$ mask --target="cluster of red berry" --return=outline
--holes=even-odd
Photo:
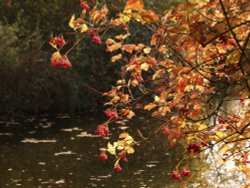
[[[111,118],[118,119],[119,117],[117,113],[116,109],[108,109],[104,111],[105,115],[109,118]]]
[[[49,44],[53,47],[55,48],[59,47],[63,47],[66,43],[64,38],[63,35],[58,35],[60,36],[53,37],[53,35],[51,35]]]
[[[106,124],[102,124],[98,126],[96,130],[96,133],[103,138],[104,137],[109,134],[109,132],[108,125]]]
[[[164,135],[165,134],[169,134],[170,132],[169,128],[165,127],[161,127],[161,129]]]
[[[201,146],[195,143],[190,143],[187,148],[187,151],[193,154],[197,154],[201,152]]]
[[[101,151],[99,155],[100,159],[104,161],[108,160],[108,157],[106,153],[106,150],[101,150]],[[128,158],[127,160],[126,155],[122,154],[118,155],[119,158],[116,159],[119,159],[120,157],[121,160],[127,163],[128,162]],[[119,163],[117,164],[115,164],[114,169],[116,172],[121,172],[122,170],[122,169]]]
[[[117,163],[114,167],[114,170],[117,172],[121,172],[122,170],[121,166],[118,164]]]
[[[89,10],[90,8],[86,1],[84,1],[80,0],[80,6],[81,6],[83,10]]]
[[[97,32],[98,31],[96,31],[93,29],[88,29],[87,31],[87,35],[88,34],[92,36],[92,42],[98,44],[102,44],[101,38],[99,36]]]
[[[203,140],[199,143],[201,144],[198,144],[194,142],[192,142],[188,145],[187,150],[189,152],[193,154],[197,154],[201,152],[202,147],[208,147],[208,144],[204,141]]]
[[[221,117],[218,118],[218,123],[220,124],[224,124],[225,122],[225,120]]]
[[[56,59],[51,62],[51,67],[56,68],[57,67],[61,67],[65,69],[67,69],[73,66],[71,64],[68,59],[68,58],[62,56],[61,58]]]
[[[108,157],[105,150],[103,150],[101,151],[99,156],[101,160],[105,161],[108,160]]]
[[[184,167],[183,167],[180,173],[177,171],[176,170],[172,172],[172,176],[171,174],[172,179],[176,179],[177,180],[182,181],[182,177],[185,176],[186,177],[190,177],[191,175],[189,169],[188,169]]]
[[[71,67],[72,66],[66,55],[62,56],[59,52],[56,52],[52,55],[51,60],[51,67],[55,68],[56,67],[61,67],[65,69],[67,69]]]

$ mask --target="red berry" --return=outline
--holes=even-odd
[[[181,175],[176,171],[173,171],[171,177],[173,178],[171,179],[176,179],[180,181],[182,181]]]
[[[105,115],[110,118],[118,119],[119,117],[117,113],[116,109],[106,109],[108,110],[104,111]]]
[[[187,151],[194,154],[197,154],[201,152],[201,147],[195,143],[190,143],[187,148]]]
[[[201,141],[201,146],[206,147],[209,145],[204,141]]]
[[[104,137],[109,134],[109,130],[107,124],[102,124],[98,126],[96,130],[96,133],[103,138]]]
[[[187,107],[183,107],[179,109],[179,114],[184,115],[188,114],[189,110]]]
[[[170,132],[168,128],[166,127],[162,127],[161,130],[162,130],[164,134],[169,134]]]
[[[242,98],[240,100],[240,104],[243,104],[245,100],[246,99]]]
[[[128,161],[128,159],[124,156],[120,158],[122,159],[122,160],[127,163]]]
[[[98,35],[94,35],[92,39],[92,42],[98,44],[102,44],[102,42],[99,36]]]
[[[66,43],[63,36],[61,35],[57,37],[56,38],[56,45],[61,46],[61,47],[65,45]]]
[[[118,164],[114,166],[114,170],[117,172],[121,172],[122,170],[121,166]]]
[[[84,1],[80,1],[80,6],[83,8],[81,9],[88,10],[90,9],[89,5],[85,2]]]
[[[190,177],[191,175],[189,169],[188,169],[184,167],[185,168],[182,168],[181,172],[181,176],[183,176]]]
[[[240,67],[236,65],[232,65],[231,68],[232,70],[236,71],[240,69]]]
[[[139,82],[143,81],[143,80],[142,76],[138,75],[140,76],[136,76],[136,80]]]
[[[225,122],[225,120],[221,117],[219,117],[218,120],[219,124],[224,124]]]
[[[91,29],[88,29],[87,31],[87,35],[88,34],[92,36],[97,35],[95,30]]]
[[[56,58],[57,59],[52,59],[51,62],[51,67],[55,68],[57,67],[61,67],[65,69],[67,69],[73,66],[71,64],[67,57],[63,56],[60,57]]]
[[[105,151],[101,151],[100,155],[98,156],[102,159],[101,160],[105,161],[108,160],[108,156],[107,156]]]

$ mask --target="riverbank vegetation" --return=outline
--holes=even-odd
[[[71,61],[68,55],[79,43],[92,43],[97,45],[106,44],[106,52],[110,52],[111,56],[110,61],[115,65],[121,65],[121,72],[116,84],[110,91],[103,93],[109,100],[105,104],[106,108],[104,112],[109,119],[98,126],[96,132],[103,138],[110,134],[109,126],[118,121],[130,120],[137,115],[139,110],[146,114],[159,120],[158,131],[166,135],[171,147],[182,141],[186,148],[186,155],[174,168],[172,174],[173,179],[181,181],[191,176],[189,168],[182,165],[184,161],[205,151],[217,148],[221,155],[221,160],[226,161],[230,158],[234,160],[237,167],[249,176],[249,162],[248,153],[250,152],[248,143],[249,137],[249,112],[250,102],[249,98],[250,88],[249,75],[250,71],[249,62],[249,3],[245,1],[211,1],[186,1],[175,6],[163,14],[147,7],[142,0],[127,0],[123,10],[114,16],[109,14],[109,6],[102,3],[92,7],[85,1],[80,1],[81,13],[73,14],[69,22],[69,26],[78,38],[74,45],[62,52],[66,43],[63,36],[52,36],[50,43],[55,50],[51,57],[51,66],[55,68],[62,68],[67,69],[72,67]],[[101,150],[100,156],[102,160],[108,160],[109,156],[114,156],[114,171],[122,172],[121,161],[128,162],[127,156],[135,152],[135,147],[138,143],[128,131],[120,134],[117,141],[107,143],[107,147]],[[149,140],[138,131],[143,142]],[[131,37],[137,35],[137,29],[142,31],[140,37]]]

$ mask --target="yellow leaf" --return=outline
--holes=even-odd
[[[116,152],[117,142],[114,142],[113,146],[110,142],[108,142],[107,149],[108,152],[113,155],[116,155]]]
[[[69,27],[74,29],[75,31],[74,23],[75,19],[75,15],[73,14],[70,19],[69,23]]]
[[[124,140],[127,145],[131,145],[134,141],[134,140],[131,136],[127,136]]]
[[[208,127],[204,124],[198,124],[198,130],[203,130],[207,128]]]
[[[122,58],[122,54],[121,53],[117,55],[116,55],[111,58],[111,61],[114,62]]]
[[[156,95],[154,98],[154,101],[157,102],[161,99]]]
[[[165,72],[163,69],[159,69],[161,70],[156,71],[154,75],[152,77],[153,81],[154,80],[162,76]]]
[[[185,87],[184,91],[187,92],[191,92],[189,91],[194,90],[194,86],[193,85],[189,85]]]
[[[131,19],[131,17],[126,15],[122,15],[121,17],[121,21],[122,23],[126,23],[130,21]]]
[[[87,31],[88,30],[88,26],[85,24],[83,24],[81,28],[81,33],[83,33]]]
[[[216,134],[219,138],[223,138],[227,136],[227,133],[221,131],[217,131],[219,132],[216,132]]]
[[[227,152],[230,148],[228,144],[224,144],[223,146],[219,148],[219,152],[221,152],[223,154]]]
[[[52,61],[58,59],[62,58],[62,56],[59,51],[55,52],[54,52],[51,57],[51,59]]]
[[[151,48],[149,47],[147,47],[143,49],[143,51],[145,54],[149,54],[151,52]]]
[[[206,87],[202,86],[196,85],[195,88],[200,91],[203,92],[204,92],[205,88]]]
[[[145,71],[148,71],[149,67],[150,66],[146,63],[142,63],[144,64],[141,64],[140,68]]]
[[[131,147],[130,146],[127,150],[128,155],[129,154],[132,154],[136,151]]]

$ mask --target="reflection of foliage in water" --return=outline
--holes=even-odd
[[[0,157],[1,173],[1,182],[0,187],[12,187],[21,184],[26,187],[53,186],[56,184],[67,187],[85,187],[97,185],[97,188],[104,184],[107,188],[115,185],[118,187],[145,187],[159,188],[157,187],[177,187],[180,182],[171,180],[170,173],[181,157],[184,149],[181,145],[169,150],[165,136],[160,134],[156,135],[154,133],[155,129],[154,122],[150,123],[150,126],[146,125],[147,121],[143,120],[135,120],[131,126],[131,131],[138,136],[136,139],[140,139],[136,130],[137,126],[143,126],[142,134],[146,137],[150,137],[150,141],[141,143],[134,155],[128,157],[129,163],[125,165],[121,163],[125,170],[121,173],[114,173],[112,169],[113,164],[112,161],[104,162],[98,158],[98,149],[102,143],[95,135],[91,136],[97,122],[88,120],[57,120],[55,124],[45,121],[35,121],[34,123],[14,124],[5,127],[1,126],[1,132],[12,132],[14,137],[8,137],[5,143],[2,137]],[[199,158],[189,161],[185,161],[185,165],[189,165],[193,172],[191,180],[199,177],[196,173],[199,174],[200,167]],[[20,143],[20,140],[28,141],[36,141],[32,143]],[[117,129],[114,131],[116,135],[121,130]],[[51,140],[55,141],[52,143],[46,142]],[[114,124],[113,128],[118,128]],[[51,124],[54,126],[47,126]]]

